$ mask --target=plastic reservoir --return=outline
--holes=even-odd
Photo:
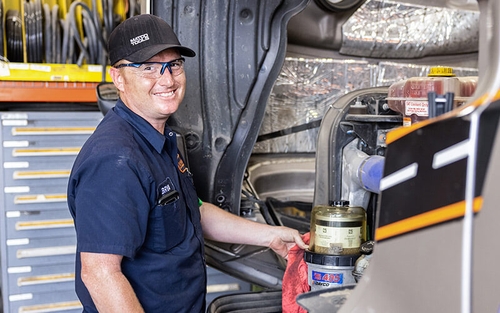
[[[394,111],[401,113],[403,116],[403,126],[410,126],[419,121],[427,119],[429,115],[428,104],[428,92],[434,92],[438,95],[443,95],[449,92],[454,92],[454,98],[453,109],[467,102],[475,91],[477,83],[477,76],[461,77],[456,77],[452,68],[446,67],[432,67],[427,77],[415,77],[392,84],[389,88],[387,100],[388,106]]]
[[[339,201],[334,201],[331,206],[323,205],[318,205],[314,207],[311,213],[311,230],[310,249],[312,253],[335,255],[348,255],[359,254],[361,243],[366,240],[366,211],[361,207],[349,206],[349,201],[341,200]]]

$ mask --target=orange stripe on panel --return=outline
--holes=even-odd
[[[465,200],[457,203],[443,207],[396,222],[380,227],[376,229],[375,238],[378,241],[386,239],[412,231],[437,224],[463,216],[465,213]],[[474,212],[479,212],[482,206],[483,200],[481,196],[474,199],[473,208]]]

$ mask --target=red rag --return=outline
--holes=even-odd
[[[300,294],[310,291],[310,287],[308,284],[308,271],[307,264],[303,257],[305,251],[296,245],[289,250],[287,265],[283,278],[282,285],[282,313],[306,313],[308,312],[296,303],[296,297]],[[306,244],[309,244],[310,236],[309,232],[301,236],[303,240]]]

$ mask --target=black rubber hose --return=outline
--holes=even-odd
[[[96,0],[92,0],[91,3],[92,10],[90,12],[95,26],[97,27],[98,29],[101,24],[99,16],[99,13],[97,9],[97,4]],[[105,13],[103,11],[103,17]]]
[[[22,45],[22,27],[20,11],[9,9],[6,14],[6,31],[7,47],[7,51],[6,56],[10,62],[23,62]]]
[[[0,1],[0,16],[1,20],[0,27],[0,35],[1,33],[0,42],[0,48],[1,48],[0,52],[0,56],[4,57],[5,56],[4,49],[5,48],[4,41],[4,29],[5,21],[3,11],[3,2]],[[2,59],[3,61],[3,58]]]
[[[129,3],[129,15],[127,16],[131,17],[136,15],[140,13],[140,6],[137,2],[137,0],[130,0]]]
[[[87,43],[86,47],[89,52],[89,56],[88,63],[93,64],[97,64],[99,59],[99,43],[97,39],[97,32],[92,22],[92,18],[87,11],[82,11],[82,15],[83,19],[82,20],[84,29],[86,36],[85,38]],[[77,64],[81,65],[80,63]]]
[[[104,27],[104,32],[105,38],[106,42],[109,38],[109,36],[113,30],[115,26],[114,16],[113,11],[113,0],[102,0],[103,7]],[[107,75],[106,67],[108,63],[108,55],[107,46],[106,43],[103,50],[104,52],[101,57],[102,73],[102,82],[106,81],[106,73]]]
[[[75,50],[75,41],[73,40],[74,36],[75,36],[74,31],[70,24],[71,24],[70,20],[68,20],[68,22],[65,26],[65,28],[68,33],[68,52],[67,61],[64,63],[76,63]]]
[[[4,2],[0,1],[0,42],[0,56],[4,57],[5,56],[4,53],[4,25],[5,23],[3,11],[3,3]],[[3,58],[2,59],[3,61]]]
[[[39,63],[38,60],[38,34],[36,15],[36,3],[37,2],[33,1],[29,3],[30,5],[31,23],[31,37],[32,43],[31,41],[32,47],[31,45],[32,51],[32,62],[35,63]]]
[[[77,66],[81,66],[81,64],[83,64],[84,59],[84,55],[82,52],[78,57],[78,58],[75,63],[79,65]],[[84,39],[83,37],[82,43],[84,47],[87,47],[88,46],[87,37],[85,37]]]
[[[30,25],[28,19],[29,11],[28,6],[29,8],[28,3],[24,2],[23,1],[24,11],[24,16],[23,16],[25,28],[25,39],[26,53],[28,61],[30,60],[30,43],[29,39],[30,29]]]
[[[27,61],[30,62],[35,63],[36,61],[37,54],[36,53],[36,26],[34,2],[29,2],[28,4],[29,10],[29,14],[30,32],[29,37],[30,35],[30,43],[31,61]]]
[[[61,63],[66,64],[68,55],[70,37],[69,28],[69,21],[67,16],[66,19],[62,21],[61,22],[62,31],[63,37],[62,36],[61,55]]]
[[[43,4],[44,22],[44,37],[43,35],[44,43],[44,48],[45,62],[48,63],[54,63],[52,53],[52,39],[54,35],[54,33],[52,30],[52,25],[50,9],[49,5],[46,3]]]
[[[92,16],[92,12],[86,4],[81,2],[73,2],[70,6],[67,16],[70,17],[66,19],[69,21],[69,25],[73,32],[73,37],[72,37],[80,49],[80,53],[83,53],[85,57],[89,63],[96,63],[96,60],[92,60],[89,53],[83,43],[79,35],[79,34],[74,16],[75,12],[77,6],[80,6],[88,15],[82,14],[85,17],[83,18]],[[98,49],[106,50],[106,44],[102,36],[102,32],[98,32],[99,26],[95,24],[94,20],[90,18],[86,18],[89,22],[88,25],[88,29],[93,29],[93,31],[88,31],[92,34],[96,34],[97,50]],[[92,39],[94,38],[89,38],[88,40],[89,46]]]
[[[36,62],[36,25],[33,2],[29,2],[31,3],[27,3],[28,11],[28,15],[29,37],[29,44],[28,48],[29,56],[28,62],[32,63]]]
[[[25,35],[25,40],[27,59],[28,62],[31,62],[33,58],[32,57],[32,50],[31,37],[32,29],[31,31],[30,9],[31,7],[28,2],[24,1],[23,0],[24,11],[24,15]]]
[[[52,47],[53,59],[53,63],[61,63],[61,29],[59,17],[59,7],[58,5],[54,5],[51,10],[51,21],[53,33]]]
[[[113,0],[102,0],[102,6],[103,16],[105,35],[105,40],[107,40],[114,27],[113,16]]]
[[[37,43],[36,47],[37,57],[36,61],[40,63],[44,62],[43,61],[44,56],[43,29],[43,12],[42,1],[40,0],[36,0],[35,5],[36,10],[35,11],[36,29],[37,29],[36,33],[37,37]]]
[[[88,11],[88,6],[82,3],[78,2],[73,2],[70,6],[69,10],[67,14],[70,18],[68,19],[69,23],[69,26],[71,30],[71,35],[73,35],[69,38],[73,38],[76,43],[80,49],[80,53],[83,53],[87,60],[89,60],[90,56],[80,37],[78,29],[76,23],[75,14],[76,8],[77,6],[81,6],[83,10],[87,9]]]
[[[16,10],[8,10],[6,17],[6,23],[7,45],[7,58],[12,62],[23,62],[22,46],[23,48],[22,37],[22,24],[21,19],[20,12]]]
[[[29,2],[30,6],[31,22],[31,37],[32,43],[31,41],[32,47],[32,61],[33,63],[37,63],[37,59],[38,55],[37,50],[37,31],[36,12],[35,1],[31,1],[33,2]]]

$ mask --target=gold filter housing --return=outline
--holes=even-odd
[[[318,205],[313,208],[311,215],[311,221],[310,228],[311,232],[310,241],[310,251],[315,253],[335,255],[351,255],[360,253],[360,246],[366,239],[366,211],[361,207],[349,207],[349,201],[334,201],[331,206],[325,205]]]

